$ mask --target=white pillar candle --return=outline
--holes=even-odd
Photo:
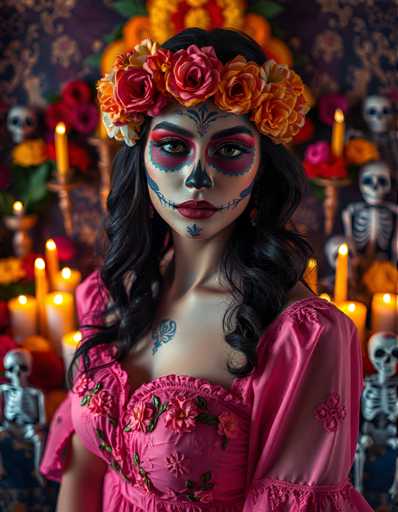
[[[66,374],[69,367],[73,357],[75,351],[78,345],[82,338],[82,333],[79,331],[75,331],[65,334],[62,338],[62,352],[65,368]]]
[[[75,329],[75,319],[73,294],[66,292],[53,292],[45,296],[45,307],[47,319],[48,331],[48,336],[52,343],[55,351],[60,355],[62,355],[62,337]]]
[[[398,333],[398,294],[382,293],[377,293],[373,295],[371,313],[371,324],[372,332],[387,331]]]
[[[17,343],[22,343],[26,337],[37,334],[37,301],[34,296],[20,295],[18,297],[11,299],[8,303],[10,314],[10,320],[12,333],[13,337]]]
[[[64,267],[55,277],[54,284],[54,291],[64,291],[74,293],[75,289],[81,280],[81,274],[78,270],[72,269],[68,267]]]
[[[365,349],[365,329],[367,310],[365,304],[355,301],[348,301],[338,304],[339,309],[351,318],[357,329],[360,342],[364,351]]]

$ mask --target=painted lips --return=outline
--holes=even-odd
[[[218,210],[215,206],[210,203],[206,201],[187,201],[177,206],[177,211],[185,217],[195,219],[205,219],[210,217]]]

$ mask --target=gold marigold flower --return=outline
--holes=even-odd
[[[348,141],[345,147],[345,157],[348,163],[358,165],[362,165],[371,160],[378,160],[380,157],[378,150],[374,144],[362,138],[354,139]]]
[[[185,27],[189,28],[190,27],[197,27],[205,30],[209,28],[210,24],[210,17],[206,10],[202,8],[195,8],[189,10],[185,17]]]
[[[22,265],[21,261],[17,258],[7,258],[3,259],[0,259],[0,285],[7,285],[16,282],[25,277],[26,273]]]
[[[12,152],[12,157],[15,164],[22,166],[36,166],[41,164],[46,161],[48,157],[45,143],[40,139],[31,139],[33,140],[28,140],[16,145]]]
[[[368,289],[370,293],[396,293],[396,284],[398,281],[398,271],[390,261],[379,260],[381,261],[375,260],[363,275],[362,280]]]

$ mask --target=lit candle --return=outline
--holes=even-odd
[[[373,295],[371,311],[371,327],[373,332],[388,331],[398,333],[398,294],[382,293],[377,293]]]
[[[81,274],[78,270],[70,269],[69,267],[65,267],[56,275],[54,283],[54,290],[59,291],[65,291],[73,293],[75,289],[81,280]]]
[[[304,275],[304,279],[307,284],[316,295],[318,293],[317,288],[318,288],[317,281],[317,262],[314,258],[310,258],[308,261],[307,267]]]
[[[44,259],[40,258],[36,258],[34,263],[35,279],[35,292],[37,303],[38,313],[39,329],[39,333],[45,338],[47,334],[47,326],[45,306],[45,297],[48,292],[48,285],[46,275],[45,263]]]
[[[329,302],[332,302],[332,300],[329,294],[327,293],[322,293],[318,296],[321,298]]]
[[[12,333],[13,337],[18,343],[22,343],[26,337],[37,334],[37,301],[34,296],[20,295],[18,297],[11,299],[8,303],[10,314],[10,320]]]
[[[74,331],[64,335],[62,338],[62,353],[65,367],[65,371],[67,372],[73,357],[75,351],[78,345],[82,338],[82,335],[80,331]]]
[[[342,110],[338,108],[334,114],[334,121],[332,130],[331,149],[333,156],[339,157],[342,155],[344,147],[345,127],[344,118],[344,114]]]
[[[67,173],[69,168],[68,149],[67,137],[66,132],[66,127],[64,123],[61,122],[56,125],[55,134],[55,139],[56,159],[57,169],[60,181],[65,181]]]
[[[13,214],[18,217],[22,217],[25,213],[25,209],[23,203],[20,201],[15,201],[13,204],[12,209],[13,207]]]
[[[47,264],[51,286],[51,289],[54,290],[56,278],[59,272],[59,268],[58,255],[57,247],[53,239],[48,239],[45,245],[46,262]]]
[[[334,300],[336,304],[338,304],[345,301],[347,297],[348,275],[348,246],[345,242],[339,246],[336,267],[335,279],[334,296]]]
[[[54,292],[46,295],[45,300],[45,306],[47,318],[48,330],[48,337],[52,343],[54,350],[60,355],[62,355],[62,337],[69,332],[73,331],[75,327],[74,306],[73,294],[66,292]]]
[[[364,346],[365,340],[365,329],[367,309],[365,304],[355,301],[346,301],[338,304],[339,309],[351,318],[357,329],[360,342],[363,349],[367,348]]]

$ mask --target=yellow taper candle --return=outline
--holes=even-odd
[[[331,147],[331,151],[334,156],[339,157],[343,154],[344,146],[345,129],[344,114],[342,110],[338,108],[334,114],[334,121],[332,130]]]
[[[45,245],[45,250],[46,260],[49,276],[52,291],[54,289],[56,278],[59,272],[59,267],[57,247],[53,239],[48,239]]]
[[[82,338],[82,335],[80,331],[74,331],[64,335],[62,338],[62,352],[65,368],[66,374],[69,367],[73,357],[75,351],[78,345]]]
[[[360,342],[364,351],[366,346],[364,346],[365,340],[365,329],[367,309],[364,303],[353,301],[347,301],[339,304],[338,306],[341,311],[351,318],[357,329]]]
[[[347,297],[348,277],[348,246],[345,242],[339,246],[336,267],[335,279],[334,296],[334,302],[337,304],[346,301]]]
[[[373,295],[371,309],[371,326],[372,332],[387,331],[398,333],[398,295],[389,293],[377,293]]]
[[[48,327],[48,337],[52,344],[55,351],[60,355],[62,355],[62,339],[65,334],[74,330],[75,329],[74,306],[73,294],[66,292],[54,292],[46,295],[45,300],[45,305]]]
[[[66,127],[64,123],[61,122],[56,125],[55,134],[55,138],[56,160],[57,170],[60,181],[65,181],[69,168],[68,149],[67,136],[66,131]]]
[[[318,292],[317,265],[317,261],[313,258],[310,258],[308,261],[307,267],[304,275],[304,279],[307,284],[316,295]]]
[[[40,258],[36,258],[34,263],[35,279],[35,292],[37,303],[38,312],[39,334],[46,338],[47,334],[47,325],[45,307],[44,301],[45,297],[48,292],[48,286],[46,274],[46,268],[44,259]]]
[[[75,289],[81,280],[81,273],[77,270],[72,269],[68,267],[64,267],[57,275],[54,282],[54,291],[66,291],[72,293],[76,290]]]
[[[27,295],[19,295],[18,297],[11,299],[8,303],[10,314],[10,321],[13,338],[19,343],[22,343],[26,337],[38,334],[37,333],[37,301],[35,297]]]

